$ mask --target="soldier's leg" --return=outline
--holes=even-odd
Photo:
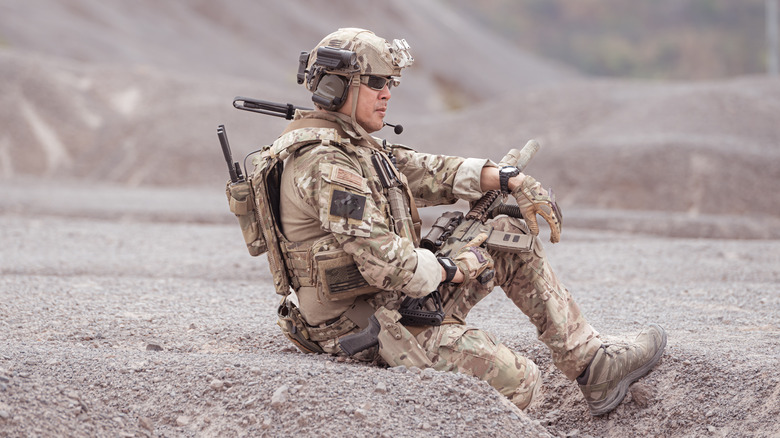
[[[533,251],[515,256],[504,253],[494,253],[496,281],[517,306],[528,316],[538,329],[539,337],[551,350],[555,365],[571,380],[576,379],[593,415],[601,415],[614,409],[623,399],[632,383],[650,371],[660,359],[666,344],[666,333],[660,326],[653,324],[641,333],[635,341],[616,344],[604,344],[596,337],[597,333],[586,321],[569,293],[557,279],[546,260],[539,240],[534,238]],[[525,223],[512,219],[502,219],[493,224],[496,228],[509,232],[524,229]]]
[[[441,326],[409,327],[400,324],[401,314],[397,311],[381,307],[372,315],[376,320],[378,348],[374,347],[361,353],[378,354],[384,362],[390,366],[397,366],[425,368],[430,367],[440,371],[457,372],[473,376],[485,381],[507,397],[522,410],[528,406],[539,389],[541,382],[539,368],[531,361],[510,350],[483,331],[467,327],[449,318]],[[322,347],[326,349],[330,344],[321,342]]]
[[[434,369],[461,373],[473,376],[485,381],[495,388],[521,409],[527,408],[538,392],[541,385],[541,373],[535,363],[499,343],[487,332],[465,326],[465,319],[471,309],[493,290],[493,282],[483,285],[476,280],[458,285],[452,285],[442,288],[442,298],[445,312],[448,320],[455,319],[460,320],[461,324],[446,324],[436,327],[429,327],[415,337],[426,351]]]
[[[488,383],[521,409],[525,409],[535,397],[541,385],[541,374],[535,363],[499,343],[486,332],[460,324],[445,324],[441,326],[428,328],[416,337],[426,350],[434,369],[441,371],[456,372],[476,377]]]
[[[517,254],[504,252],[491,252],[495,261],[495,284],[501,287],[506,294],[537,328],[539,339],[550,348],[555,365],[572,381],[579,376],[594,357],[601,343],[597,336],[598,334],[584,318],[569,292],[558,280],[545,256],[539,238],[534,238],[531,250]],[[502,218],[493,222],[494,228],[506,232],[528,234],[524,222],[511,218]]]

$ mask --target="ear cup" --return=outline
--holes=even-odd
[[[312,101],[328,111],[334,111],[341,107],[345,102],[348,91],[348,85],[347,78],[338,75],[326,74],[319,81],[312,97]]]

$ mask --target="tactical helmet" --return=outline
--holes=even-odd
[[[398,84],[402,69],[411,65],[414,60],[409,50],[409,46],[404,39],[395,39],[392,44],[368,30],[356,28],[342,28],[325,37],[311,52],[302,52],[299,59],[299,66],[297,78],[299,84],[305,83],[306,88],[313,93],[312,101],[326,110],[336,110],[344,104],[351,79],[356,75],[369,75],[394,78],[394,85]]]

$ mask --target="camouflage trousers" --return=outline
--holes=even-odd
[[[539,339],[549,347],[555,365],[571,380],[575,379],[591,361],[601,343],[597,337],[598,333],[587,323],[567,289],[558,281],[545,256],[539,239],[535,238],[531,251],[517,254],[491,251],[495,264],[496,277],[486,286],[474,281],[452,286],[443,291],[443,300],[446,314],[464,321],[472,308],[490,293],[495,286],[499,286],[516,306],[525,314],[536,327]],[[453,324],[429,328],[416,335],[417,340],[426,352],[434,369],[468,374],[486,381],[522,409],[529,405],[541,382],[539,369],[533,362],[499,343],[489,333],[461,324]],[[528,233],[525,223],[517,219],[499,218],[491,224],[499,230],[515,233]]]
[[[398,321],[400,317],[397,310],[400,294],[393,292],[378,294],[369,300],[382,327],[379,336],[379,345],[356,355],[356,359],[369,361],[376,360],[378,354],[389,366],[430,367],[440,371],[456,372],[476,377],[488,383],[522,409],[529,405],[541,384],[541,374],[536,364],[500,343],[490,334],[479,329],[467,326],[464,322],[471,309],[498,285],[512,302],[527,316],[537,329],[539,339],[549,347],[554,364],[571,380],[575,379],[591,361],[601,344],[596,331],[587,323],[567,289],[558,281],[545,256],[539,239],[534,237],[532,247],[528,252],[516,253],[490,251],[495,263],[495,276],[486,286],[474,280],[448,286],[441,291],[444,309],[450,323],[421,329],[403,327]],[[518,219],[503,217],[491,222],[494,228],[501,231],[529,234],[524,222]],[[338,346],[338,337],[317,343],[325,353],[346,355]]]

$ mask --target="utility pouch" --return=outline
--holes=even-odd
[[[247,248],[251,256],[257,256],[267,252],[267,247],[266,242],[258,227],[256,208],[255,209],[254,193],[250,181],[234,183],[229,181],[226,186],[226,194],[229,204],[230,211],[237,217]]]
[[[363,295],[377,293],[380,289],[368,284],[360,272],[352,256],[340,248],[317,252],[313,257],[316,272],[318,296],[327,301],[343,300]]]
[[[324,350],[316,343],[310,340],[309,334],[305,323],[297,307],[291,302],[283,297],[277,311],[278,319],[277,324],[281,329],[284,334],[301,352],[308,353],[324,353]]]

